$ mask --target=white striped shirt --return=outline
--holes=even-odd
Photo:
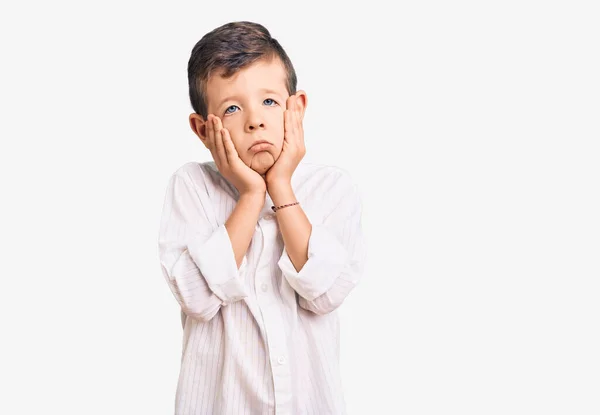
[[[348,174],[340,168],[300,162],[292,178],[292,187],[296,197],[312,225],[308,251],[308,260],[300,271],[296,271],[286,252],[268,193],[247,252],[239,269],[225,225],[235,206],[240,193],[219,173],[213,161],[201,163],[189,162],[180,167],[169,180],[161,219],[159,237],[159,256],[163,274],[181,309],[183,332],[181,364],[175,399],[175,415],[304,414],[346,414],[339,364],[339,324],[336,309],[358,282],[364,269],[366,248],[361,226],[361,202],[358,189]]]

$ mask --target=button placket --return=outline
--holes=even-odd
[[[263,322],[267,336],[267,350],[271,366],[277,413],[290,413],[292,400],[292,379],[290,366],[286,364],[288,349],[286,333],[286,324],[282,316],[282,310],[276,300],[276,294],[272,285],[271,264],[274,253],[273,245],[276,241],[277,235],[277,225],[275,215],[265,215],[259,223],[263,240],[262,251],[255,279],[255,284],[257,296],[257,302],[261,312]]]
[[[272,305],[275,300],[272,290],[271,281],[271,263],[273,252],[273,245],[277,230],[277,223],[267,217],[270,215],[266,215],[259,221],[259,225],[263,242],[262,247],[262,251],[259,259],[254,282],[258,303],[260,308],[264,309]]]

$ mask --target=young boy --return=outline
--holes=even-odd
[[[193,48],[188,65],[189,94],[194,112],[189,116],[190,127],[210,151],[214,161],[201,163],[189,162],[177,169],[169,180],[160,224],[159,255],[163,274],[182,310],[183,346],[174,413],[203,415],[250,414],[345,414],[345,408],[339,365],[339,324],[336,310],[362,276],[366,251],[361,226],[361,202],[357,187],[346,172],[340,168],[301,162],[305,152],[302,122],[308,99],[304,91],[296,91],[297,76],[288,55],[264,26],[250,22],[230,22],[207,33]]]

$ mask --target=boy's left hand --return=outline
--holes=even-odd
[[[306,152],[305,147],[302,120],[302,108],[297,102],[299,98],[298,94],[289,96],[286,102],[286,109],[284,112],[284,139],[281,154],[271,168],[267,171],[265,179],[268,185],[275,182],[290,183],[292,175]]]

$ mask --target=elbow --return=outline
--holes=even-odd
[[[200,287],[183,287],[178,285],[176,281],[170,281],[169,286],[182,311],[188,316],[201,322],[205,322],[209,321],[217,314],[221,307],[222,301],[213,293],[206,289],[197,289]]]
[[[182,311],[188,316],[196,320],[203,322],[210,321],[218,312],[221,307],[222,303],[221,299],[210,289],[197,267],[193,262],[188,253],[181,255],[179,259],[171,269],[163,265],[163,274],[168,284],[171,291],[178,303]]]
[[[336,310],[339,306],[321,307],[315,307],[314,304],[311,304],[307,306],[300,306],[306,310],[310,311],[317,315],[322,316],[324,316],[331,313]]]
[[[217,314],[221,307],[222,303],[220,299],[214,294],[203,296],[199,296],[189,295],[191,296],[181,295],[181,291],[174,286],[171,286],[173,293],[183,312],[190,317],[201,322],[208,322]]]
[[[318,315],[326,315],[338,309],[343,303],[352,290],[357,286],[357,279],[343,279],[339,278],[330,289],[321,295],[313,299],[309,299],[299,296],[299,306]]]
[[[340,307],[344,300],[344,297],[332,297],[327,292],[313,300],[308,300],[302,297],[299,297],[299,306],[304,309],[312,312],[317,315],[323,316],[333,312]]]
[[[193,319],[203,323],[209,322],[218,312],[220,308],[220,303],[218,306],[206,307],[202,308],[185,306],[182,305],[182,311],[188,316]]]

